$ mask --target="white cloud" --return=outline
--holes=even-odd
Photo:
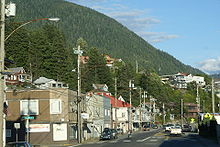
[[[145,9],[141,10],[137,9],[132,9],[128,7],[125,5],[121,5],[120,2],[122,0],[68,0],[89,7],[106,15],[115,19],[122,24],[140,36],[147,41],[151,43],[156,43],[176,38],[180,37],[179,36],[174,34],[170,34],[158,32],[149,32],[150,29],[154,26],[161,23],[161,20],[158,19],[152,16],[149,16],[148,13],[151,9]]]
[[[168,34],[167,34],[163,32],[138,32],[138,34],[144,38],[146,40],[151,43],[158,43],[166,40],[178,38],[179,37],[178,35]]]
[[[210,74],[216,73],[220,73],[220,57],[219,57],[215,59],[208,59],[199,63],[199,68],[204,71],[208,73],[212,73]]]

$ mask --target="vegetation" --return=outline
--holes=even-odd
[[[15,18],[14,17],[15,22],[24,22],[41,18],[58,17],[62,20],[57,23],[52,23],[63,31],[66,37],[68,43],[72,46],[76,44],[77,39],[81,37],[85,39],[91,47],[96,47],[101,53],[105,53],[111,55],[112,57],[124,59],[122,60],[133,65],[137,60],[141,69],[142,70],[151,69],[160,74],[171,74],[179,72],[192,73],[192,74],[203,73],[199,70],[183,64],[172,56],[162,51],[155,48],[133,32],[129,30],[124,26],[119,23],[113,19],[106,16],[91,9],[84,7],[62,0],[29,0],[24,3],[23,0],[11,0],[17,4],[17,14]],[[43,21],[35,21],[37,22],[30,24],[32,25],[24,26],[32,29],[37,28],[41,25],[47,22]],[[12,21],[10,17],[8,21]]]

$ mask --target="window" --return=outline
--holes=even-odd
[[[110,110],[108,110],[108,116],[110,116]]]
[[[21,115],[37,115],[39,114],[38,105],[38,100],[21,100],[20,103],[20,111]]]
[[[52,87],[56,87],[56,84],[52,84]]]
[[[109,110],[105,109],[105,116],[108,116],[108,111]]]
[[[51,99],[50,102],[50,114],[60,114],[61,112],[61,100],[57,99]]]
[[[11,129],[6,129],[6,137],[11,137]]]

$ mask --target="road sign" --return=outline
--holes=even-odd
[[[20,123],[14,123],[14,127],[17,129],[20,129]]]
[[[23,116],[22,119],[35,119],[35,117],[33,116]]]

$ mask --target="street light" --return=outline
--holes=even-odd
[[[3,134],[5,131],[4,117],[3,110],[3,103],[5,100],[5,95],[4,90],[5,86],[4,75],[1,73],[4,71],[5,63],[4,65],[5,53],[5,41],[15,32],[22,27],[30,23],[35,22],[39,20],[45,20],[54,21],[56,22],[60,20],[59,18],[44,18],[32,20],[25,23],[24,23],[18,27],[14,30],[5,38],[5,0],[1,0],[0,7],[1,5],[1,9],[0,14],[1,12],[0,19],[0,35],[1,33],[0,40],[0,104],[1,102],[0,109],[0,146],[5,146],[5,137]]]
[[[61,19],[59,18],[39,18],[41,19],[37,19],[31,20],[27,22],[26,22],[19,26],[15,29],[6,37],[4,41],[8,40],[9,37],[19,29],[24,26],[30,23],[42,20],[45,20],[57,22]]]

